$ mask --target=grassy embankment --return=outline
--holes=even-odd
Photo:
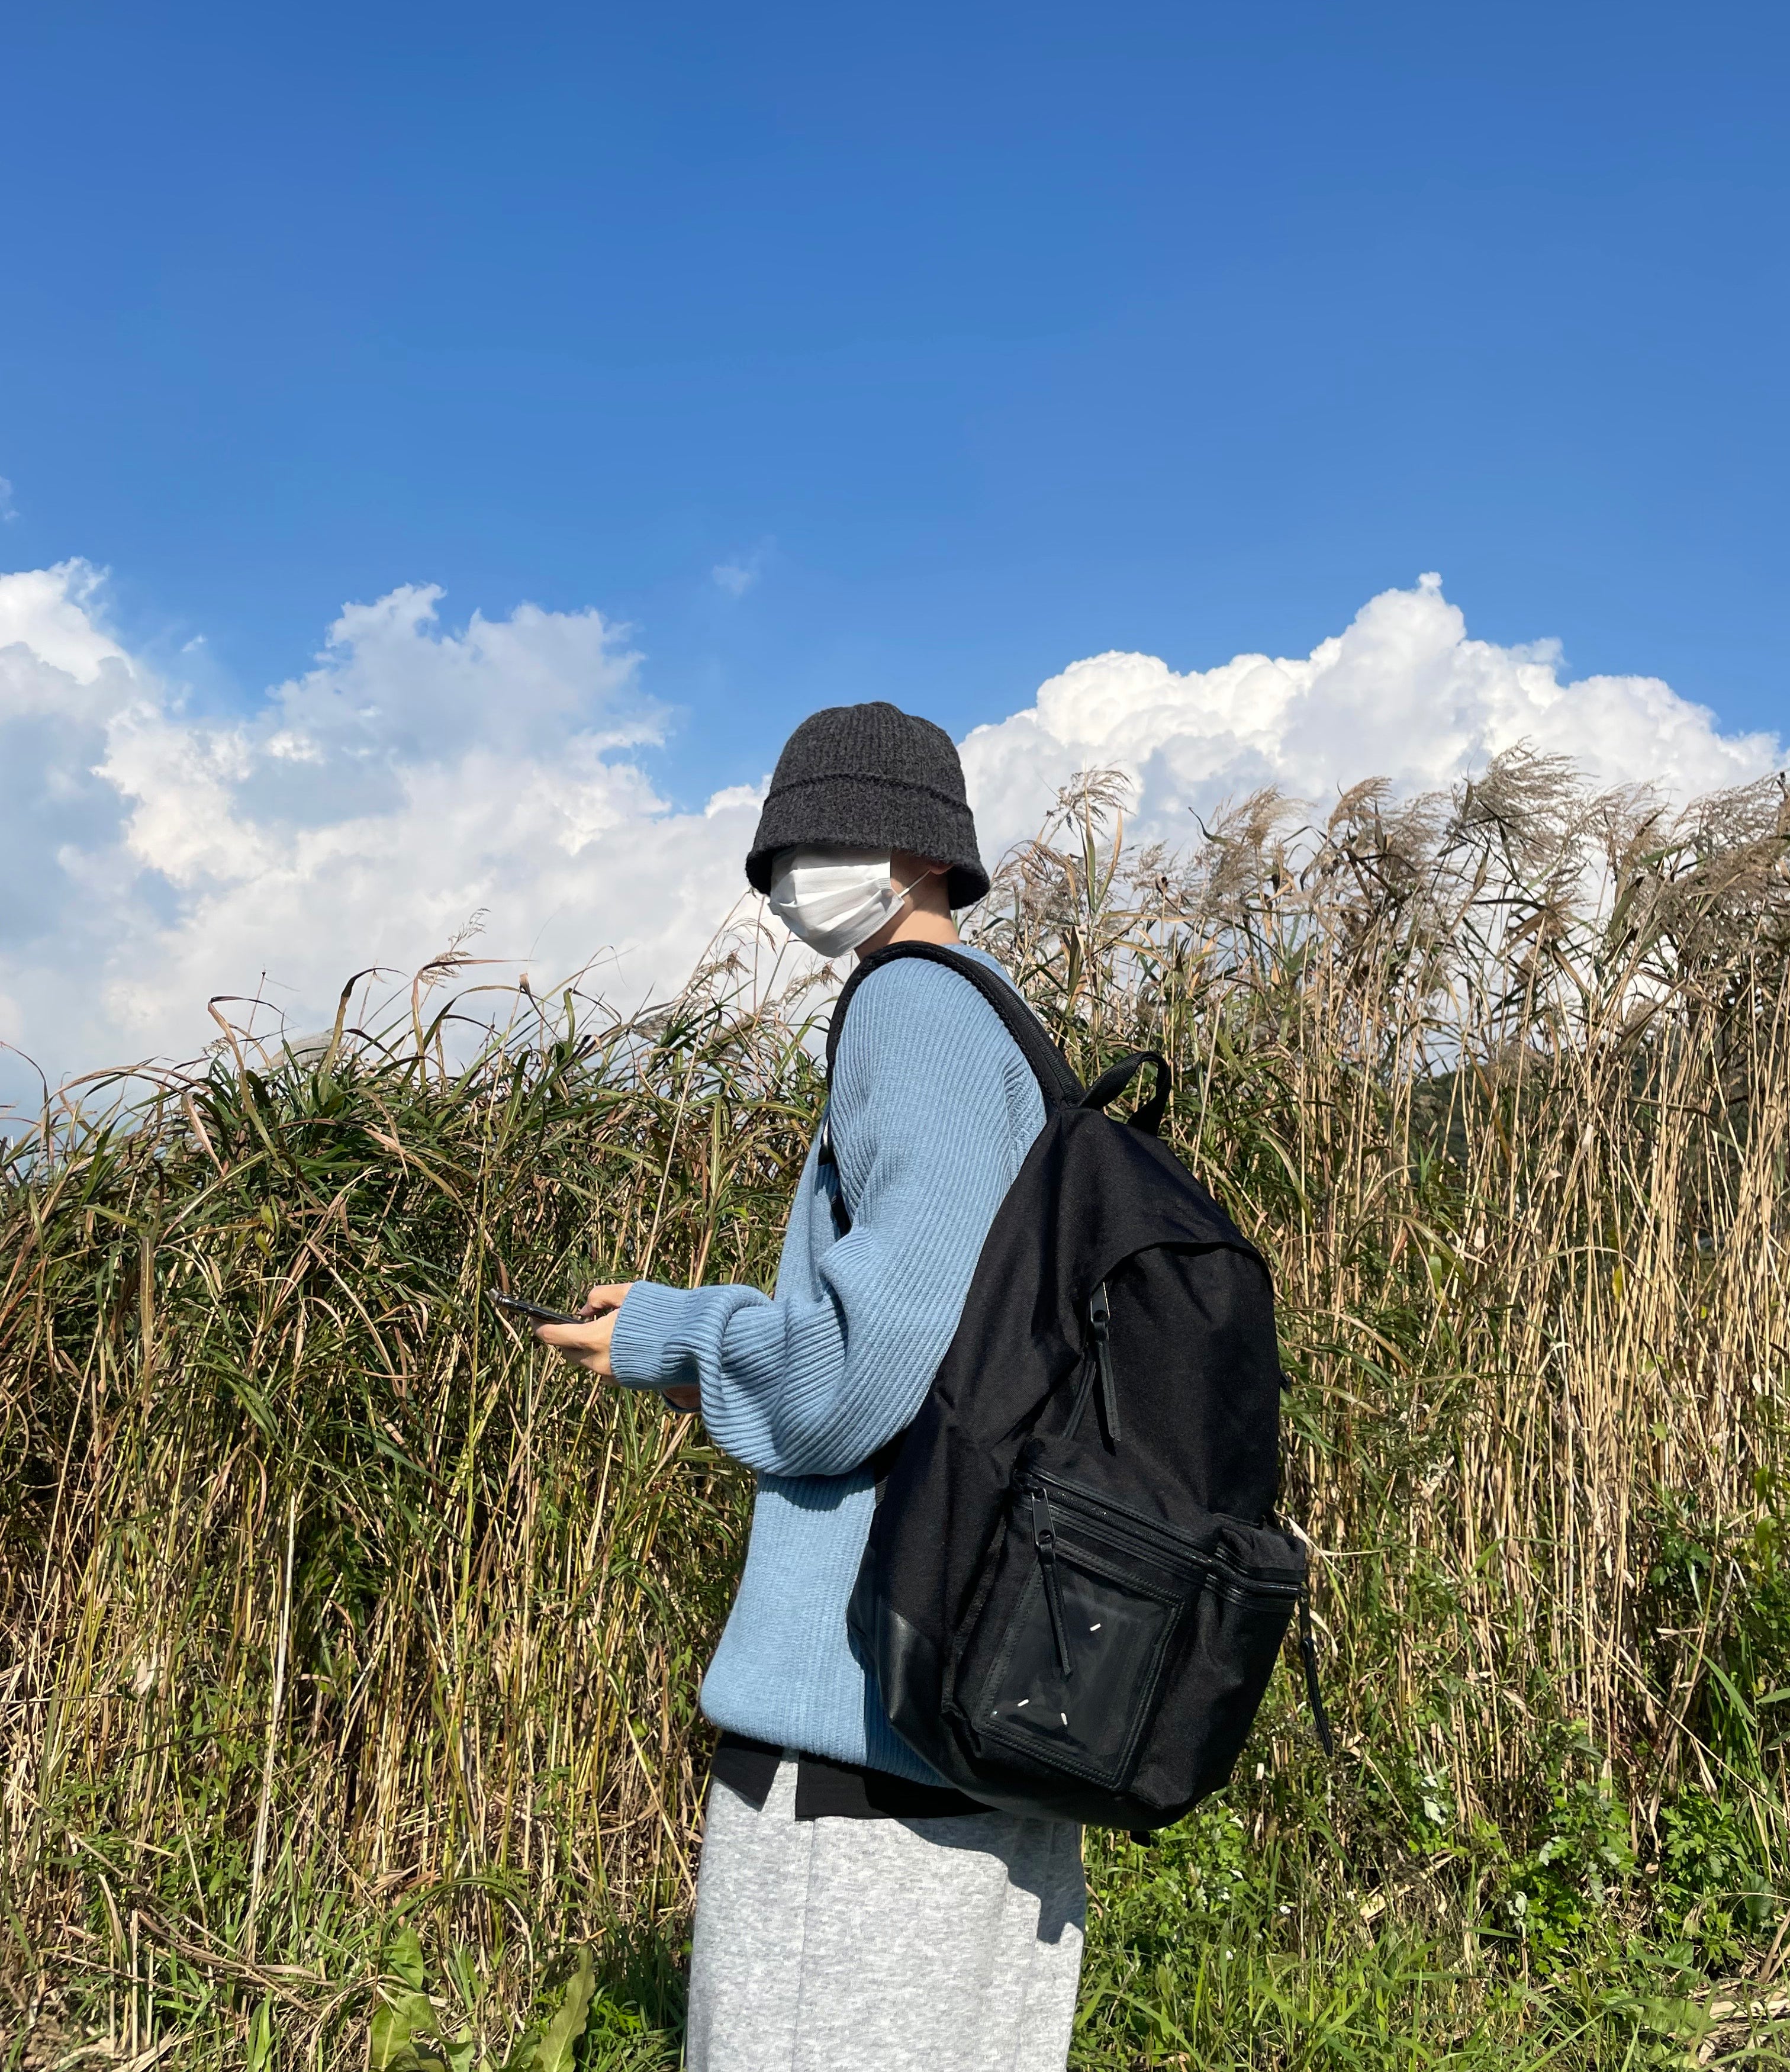
[[[1397,809],[1365,787],[1315,829],[1267,799],[1249,802],[1184,857],[1120,853],[1110,798],[1094,783],[1008,872],[980,924],[1084,1067],[1144,1039],[1179,1063],[1173,1137],[1276,1263],[1291,1404],[1288,1504],[1324,1550],[1320,1605],[1341,1751],[1324,1762],[1283,1676],[1231,1790],[1151,1852],[1091,1836],[1093,1909],[1078,2064],[1597,2066],[1776,2054],[1767,2013],[1790,1921],[1790,1829],[1780,1721],[1790,1716],[1790,1573],[1784,1568],[1786,1153],[1790,1153],[1790,819],[1770,787],[1667,820],[1518,757],[1463,797]],[[9,1158],[0,1198],[0,2064],[343,2066],[394,2066],[671,2065],[703,1741],[693,1697],[740,1554],[747,1491],[692,1422],[605,1392],[527,1347],[479,1301],[488,1281],[565,1296],[590,1276],[766,1281],[821,1092],[802,1035],[814,995],[753,996],[749,958],[711,968],[669,1013],[618,1028],[584,1002],[519,1003],[508,1035],[455,1067],[427,987],[408,1025],[297,1057],[234,1046],[127,1116],[61,1112]]]

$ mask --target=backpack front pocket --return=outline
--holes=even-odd
[[[1069,1773],[1113,1790],[1122,1789],[1155,1707],[1168,1651],[1206,1570],[1196,1548],[1160,1529],[1139,1531],[1063,1485],[1040,1478],[1016,1482],[1000,1564],[1006,1585],[991,1597],[999,1633],[966,1709],[977,1737],[1050,1770]]]

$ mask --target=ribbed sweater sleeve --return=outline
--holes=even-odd
[[[737,1285],[688,1290],[636,1283],[619,1310],[611,1353],[618,1379],[634,1388],[700,1387],[704,1423],[722,1449],[758,1471],[780,1475],[848,1474],[913,1417],[955,1331],[984,1238],[1012,1175],[1012,1141],[1028,1141],[1041,1112],[1034,1081],[991,1007],[961,979],[935,965],[904,960],[875,972],[856,991],[838,1050],[831,1094],[832,1138],[852,1229],[819,1252],[811,1296],[765,1294]]]

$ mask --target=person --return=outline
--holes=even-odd
[[[872,1457],[914,1417],[955,1330],[987,1231],[1045,1118],[1038,1085],[996,1014],[972,986],[938,963],[910,958],[878,968],[859,987],[839,1046],[827,1110],[831,1157],[811,1146],[786,1231],[774,1296],[737,1284],[681,1289],[644,1281],[593,1288],[577,1325],[541,1326],[538,1335],[600,1376],[699,1408],[714,1442],[756,1473],[749,1548],[733,1606],[700,1692],[703,1712],[721,1731],[707,1803],[689,1981],[687,2062],[694,2072],[829,2072],[873,2065],[881,2072],[1058,2072],[1065,2065],[1081,1962],[1086,1897],[1078,1825],[986,1809],[953,1790],[897,1737],[848,1634],[847,1608],[876,1503]],[[908,941],[959,945],[954,915],[988,890],[955,747],[942,729],[883,702],[824,709],[799,725],[779,756],[745,870],[795,932],[827,956]]]

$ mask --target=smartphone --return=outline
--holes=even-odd
[[[584,1321],[578,1317],[505,1294],[495,1288],[487,1290],[489,1298],[495,1305],[532,1323],[573,1324]]]

